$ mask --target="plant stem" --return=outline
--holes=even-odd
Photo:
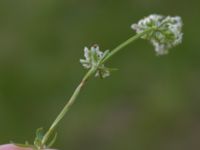
[[[69,110],[75,101],[79,94],[82,88],[85,84],[88,79],[95,73],[98,68],[98,65],[97,67],[91,68],[86,74],[83,78],[78,86],[75,90],[73,94],[67,103],[57,117],[53,123],[45,134],[42,140],[42,148],[45,147],[46,144],[49,138],[54,131],[58,124],[63,118]],[[134,36],[130,38],[118,46],[114,49],[101,61],[99,65],[104,63],[119,51],[121,50],[128,45],[139,38],[152,31],[154,29],[149,29],[141,33],[137,34]]]
[[[133,36],[124,42],[122,43],[110,52],[107,56],[108,57],[105,57],[101,63],[102,64],[103,64],[114,55],[121,50],[131,43],[140,38],[146,34],[153,31],[154,30],[156,29],[151,28],[149,29],[148,29],[145,31],[135,35],[136,36]]]
[[[44,146],[53,132],[54,132],[54,130],[58,124],[69,110],[75,101],[79,94],[82,88],[88,79],[96,70],[95,68],[91,68],[86,74],[83,78],[78,86],[75,90],[73,94],[65,106],[59,114],[53,123],[50,127],[49,129],[44,136],[42,140],[42,145],[44,148]]]

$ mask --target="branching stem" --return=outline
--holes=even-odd
[[[42,148],[44,148],[49,139],[49,138],[52,134],[59,123],[63,118],[69,110],[75,101],[79,94],[82,88],[85,84],[88,79],[95,74],[95,73],[98,68],[98,66],[96,67],[94,69],[94,67],[89,70],[85,75],[81,81],[80,83],[75,90],[73,94],[65,106],[59,114],[48,130],[45,134],[42,140]],[[107,61],[114,55],[125,47],[139,38],[150,32],[151,32],[155,29],[149,29],[145,31],[130,38],[118,46],[109,53],[102,61],[102,62],[98,65],[103,64]]]

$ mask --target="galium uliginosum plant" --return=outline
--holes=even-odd
[[[43,149],[47,148],[52,145],[55,140],[55,138],[48,144],[50,139],[55,133],[55,129],[60,121],[61,121],[77,98],[81,90],[86,83],[90,77],[94,76],[98,77],[103,78],[110,76],[112,69],[105,66],[105,63],[110,59],[118,52],[136,40],[140,38],[148,40],[154,47],[157,55],[163,55],[168,53],[171,48],[181,43],[183,34],[182,31],[182,26],[183,24],[181,18],[178,16],[173,17],[169,16],[166,17],[161,15],[154,14],[140,20],[138,23],[132,25],[131,28],[136,31],[136,35],[130,38],[126,41],[122,43],[111,51],[107,50],[102,52],[97,44],[89,48],[87,47],[84,48],[84,59],[80,59],[80,62],[84,68],[88,70],[78,86],[75,90],[73,94],[63,109],[50,127],[45,134],[41,134],[41,129],[38,130],[34,146],[37,149]]]

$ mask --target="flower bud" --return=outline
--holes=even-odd
[[[88,69],[97,67],[97,70],[95,76],[98,77],[105,78],[109,76],[110,76],[110,69],[106,67],[105,66],[104,64],[100,64],[102,60],[106,57],[109,52],[107,49],[105,52],[100,51],[99,46],[97,45],[93,46],[90,49],[86,47],[84,49],[84,53],[85,59],[80,59],[80,62],[84,68]]]

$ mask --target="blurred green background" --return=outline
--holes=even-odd
[[[153,48],[147,41],[139,40],[125,49],[113,58],[107,65],[119,68],[119,71],[113,73],[111,77],[104,80],[92,79],[86,86],[73,107],[58,128],[59,135],[55,147],[62,150],[183,150],[200,150],[200,144],[200,49],[199,38],[200,32],[199,28],[200,24],[200,1],[189,0],[100,0],[0,0],[0,144],[11,141],[22,143],[27,140],[33,142],[35,130],[40,127],[47,129],[69,98],[85,72],[78,60],[83,56],[83,47],[98,43],[102,50],[113,48],[128,38],[135,34],[130,28],[131,24],[148,15],[154,13],[166,15],[180,15],[184,22],[184,37],[183,44],[171,50],[168,56],[156,57]]]

